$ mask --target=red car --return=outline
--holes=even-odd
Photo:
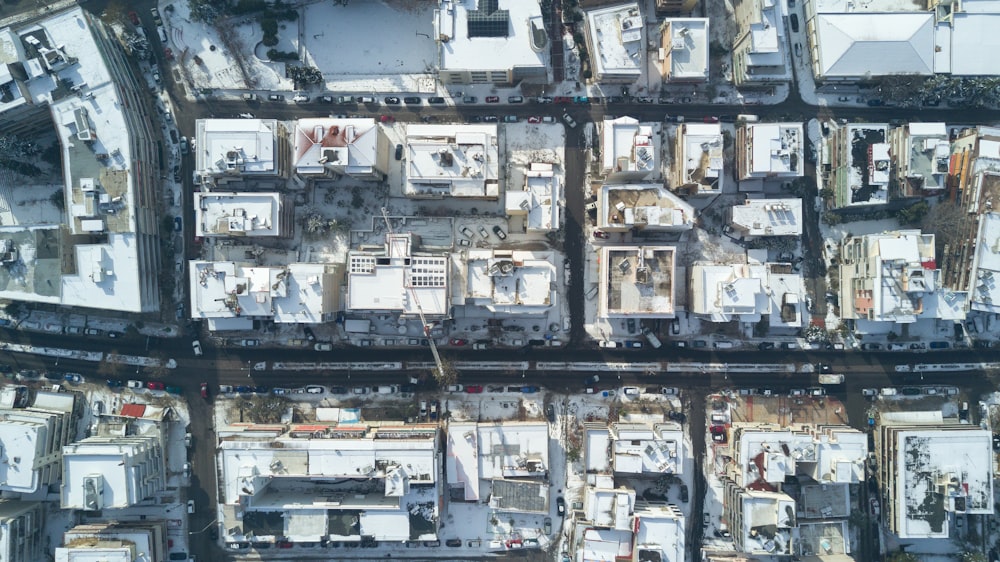
[[[483,386],[479,385],[466,385],[464,389],[466,393],[474,394],[483,393]]]
[[[554,103],[570,103],[574,102],[572,97],[562,96],[557,96],[553,98]]]
[[[452,338],[451,340],[450,338],[449,344],[455,346],[463,346],[467,344],[468,340],[456,338]]]
[[[539,123],[541,122],[541,118],[537,116],[531,116],[529,117],[528,118],[528,123]]]
[[[151,390],[164,390],[165,388],[165,384],[161,382],[159,382],[151,381],[147,383],[147,388]]]
[[[174,60],[174,55],[171,48],[168,47],[164,49],[166,60],[170,61]]]
[[[497,96],[487,96],[485,99],[486,103],[499,103],[499,97]]]
[[[395,121],[394,117],[390,115],[381,115],[380,118],[380,122],[385,123],[390,123]]]
[[[705,116],[703,120],[706,123],[717,123],[719,122],[719,118],[715,116]]]
[[[609,238],[609,234],[605,232],[599,230],[595,230],[593,233],[594,238],[599,239],[607,239]]]
[[[135,11],[131,11],[127,14],[130,20],[133,24],[137,26],[140,25],[139,17]]]
[[[208,387],[207,382],[202,382],[200,385],[201,397],[205,399],[209,397],[208,391]]]

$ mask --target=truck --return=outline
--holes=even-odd
[[[662,345],[661,341],[657,337],[653,332],[653,331],[645,327],[642,331],[643,334],[654,349],[659,349]]]
[[[819,384],[824,385],[836,385],[843,384],[845,377],[843,374],[821,374],[818,378]]]

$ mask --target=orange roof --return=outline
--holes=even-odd
[[[129,403],[123,405],[120,412],[120,415],[129,417],[140,418],[145,414],[146,405],[142,404]]]

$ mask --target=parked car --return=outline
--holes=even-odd
[[[322,394],[326,391],[325,387],[318,385],[310,385],[305,388],[306,393],[313,394]]]
[[[477,394],[483,392],[483,385],[465,385],[465,392],[471,394]]]
[[[298,103],[304,103],[308,102],[310,98],[307,96],[303,94],[296,94],[293,98],[293,102]]]
[[[142,381],[134,380],[128,380],[127,383],[127,388],[132,389],[142,389],[144,385]]]
[[[192,345],[193,351],[196,356],[202,356],[203,354],[202,348],[199,340],[193,340]]]
[[[283,102],[284,100],[285,99],[283,95],[277,94],[269,94],[268,96],[268,100],[272,102]]]
[[[567,113],[562,114],[562,118],[566,123],[568,125],[572,128],[575,128],[577,124],[575,120]]]
[[[256,347],[260,345],[260,341],[256,339],[242,339],[237,342],[239,346],[246,347]]]
[[[593,233],[593,237],[596,239],[609,239],[609,234],[606,232],[598,230],[594,230]]]
[[[623,387],[622,391],[625,396],[638,396],[641,394],[641,390],[637,387],[633,386],[627,386]]]
[[[461,392],[464,390],[464,386],[460,384],[451,384],[453,385],[449,385],[445,388],[446,392],[452,393],[456,393]]]
[[[439,105],[447,103],[444,97],[434,96],[436,97],[429,97],[428,99],[428,103],[434,105]]]
[[[418,105],[422,104],[422,98],[415,96],[407,96],[403,98],[403,103],[409,105]]]
[[[565,502],[564,498],[560,496],[556,498],[557,513],[560,517],[565,515]]]
[[[498,238],[502,240],[506,240],[507,235],[503,228],[498,225],[493,227],[492,231]]]
[[[486,103],[499,103],[500,99],[499,96],[487,96],[485,99]]]
[[[203,382],[201,383],[200,384],[200,393],[202,398],[205,399],[209,398],[208,382]]]
[[[63,378],[66,382],[72,384],[81,384],[84,382],[84,378],[80,374],[72,373],[66,373]]]
[[[527,123],[536,124],[541,123],[541,117],[537,116],[529,116],[527,120],[529,122]]]
[[[388,96],[384,98],[384,103],[388,105],[398,105],[400,102],[400,98],[399,98],[395,96]]]
[[[555,410],[554,405],[550,403],[545,406],[545,411],[546,417],[550,423],[556,423],[556,414]]]
[[[109,388],[120,388],[124,386],[124,385],[123,381],[115,379],[109,379],[105,382]]]
[[[397,144],[395,148],[395,160],[400,161],[402,157],[403,153],[403,145],[401,144]]]
[[[147,388],[150,390],[156,390],[161,391],[166,389],[165,384],[161,382],[155,381],[149,381],[147,384]]]
[[[463,346],[467,345],[468,341],[468,340],[457,338],[451,338],[449,341],[449,345],[456,346]]]

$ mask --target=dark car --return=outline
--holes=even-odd
[[[797,14],[791,14],[789,20],[790,18],[790,22],[792,30],[792,31],[796,33],[799,32],[799,24],[797,16]]]
[[[235,392],[241,394],[248,394],[252,392],[253,392],[253,388],[249,386],[244,385],[240,385],[235,387]]]
[[[401,144],[397,144],[395,148],[395,160],[399,161],[402,157],[403,153],[403,145]]]
[[[330,394],[339,395],[343,395],[348,393],[348,388],[341,386],[330,386],[329,389]]]
[[[871,99],[867,101],[867,105],[871,107],[876,107],[883,106],[884,102],[880,99]]]
[[[174,228],[175,232],[181,232],[183,228],[182,227],[182,218],[178,216],[174,216]]]
[[[397,105],[400,103],[400,99],[398,97],[394,96],[388,96],[384,98],[384,100],[385,104],[390,105]]]
[[[451,547],[461,547],[463,543],[462,544],[462,540],[458,539],[449,539],[445,541],[446,546]]]
[[[687,486],[682,484],[680,488],[680,498],[682,502],[687,503],[689,500],[689,491]]]
[[[428,99],[428,103],[431,104],[445,104],[446,102],[444,97],[431,97],[429,98]]]
[[[608,233],[599,230],[595,230],[594,232],[593,230],[593,237],[596,239],[608,239],[609,237]]]
[[[772,342],[760,342],[762,343],[758,344],[758,349],[762,351],[767,350],[772,350],[775,348],[775,344]]]
[[[408,105],[419,105],[422,103],[422,99],[420,97],[412,96],[408,96],[403,98],[403,102]]]
[[[610,104],[617,104],[624,103],[625,101],[624,97],[620,96],[611,96],[607,98],[607,103]]]
[[[560,517],[565,515],[565,502],[564,498],[560,496],[556,500],[557,509],[557,513]]]
[[[545,413],[547,418],[550,423],[555,423],[556,419],[555,407],[551,404],[547,404],[545,408]]]
[[[203,382],[201,383],[200,384],[200,393],[202,398],[205,399],[209,398],[209,393],[208,386],[207,382]]]
[[[502,240],[506,240],[507,236],[507,235],[504,231],[500,226],[494,226],[492,230],[495,235],[500,239]]]
[[[108,387],[111,388],[120,388],[124,386],[124,385],[123,381],[114,379],[108,379],[106,382]]]
[[[305,327],[304,326],[303,331],[308,341],[312,342],[316,340],[316,337],[313,331],[310,327]]]
[[[285,99],[283,95],[277,94],[272,94],[268,95],[268,100],[274,102],[281,102]]]
[[[267,386],[261,385],[257,385],[252,387],[252,391],[255,393],[260,394],[266,394],[269,392],[269,388]]]
[[[333,97],[328,95],[324,95],[317,98],[320,102],[328,104],[332,104],[334,102],[334,98]]]

